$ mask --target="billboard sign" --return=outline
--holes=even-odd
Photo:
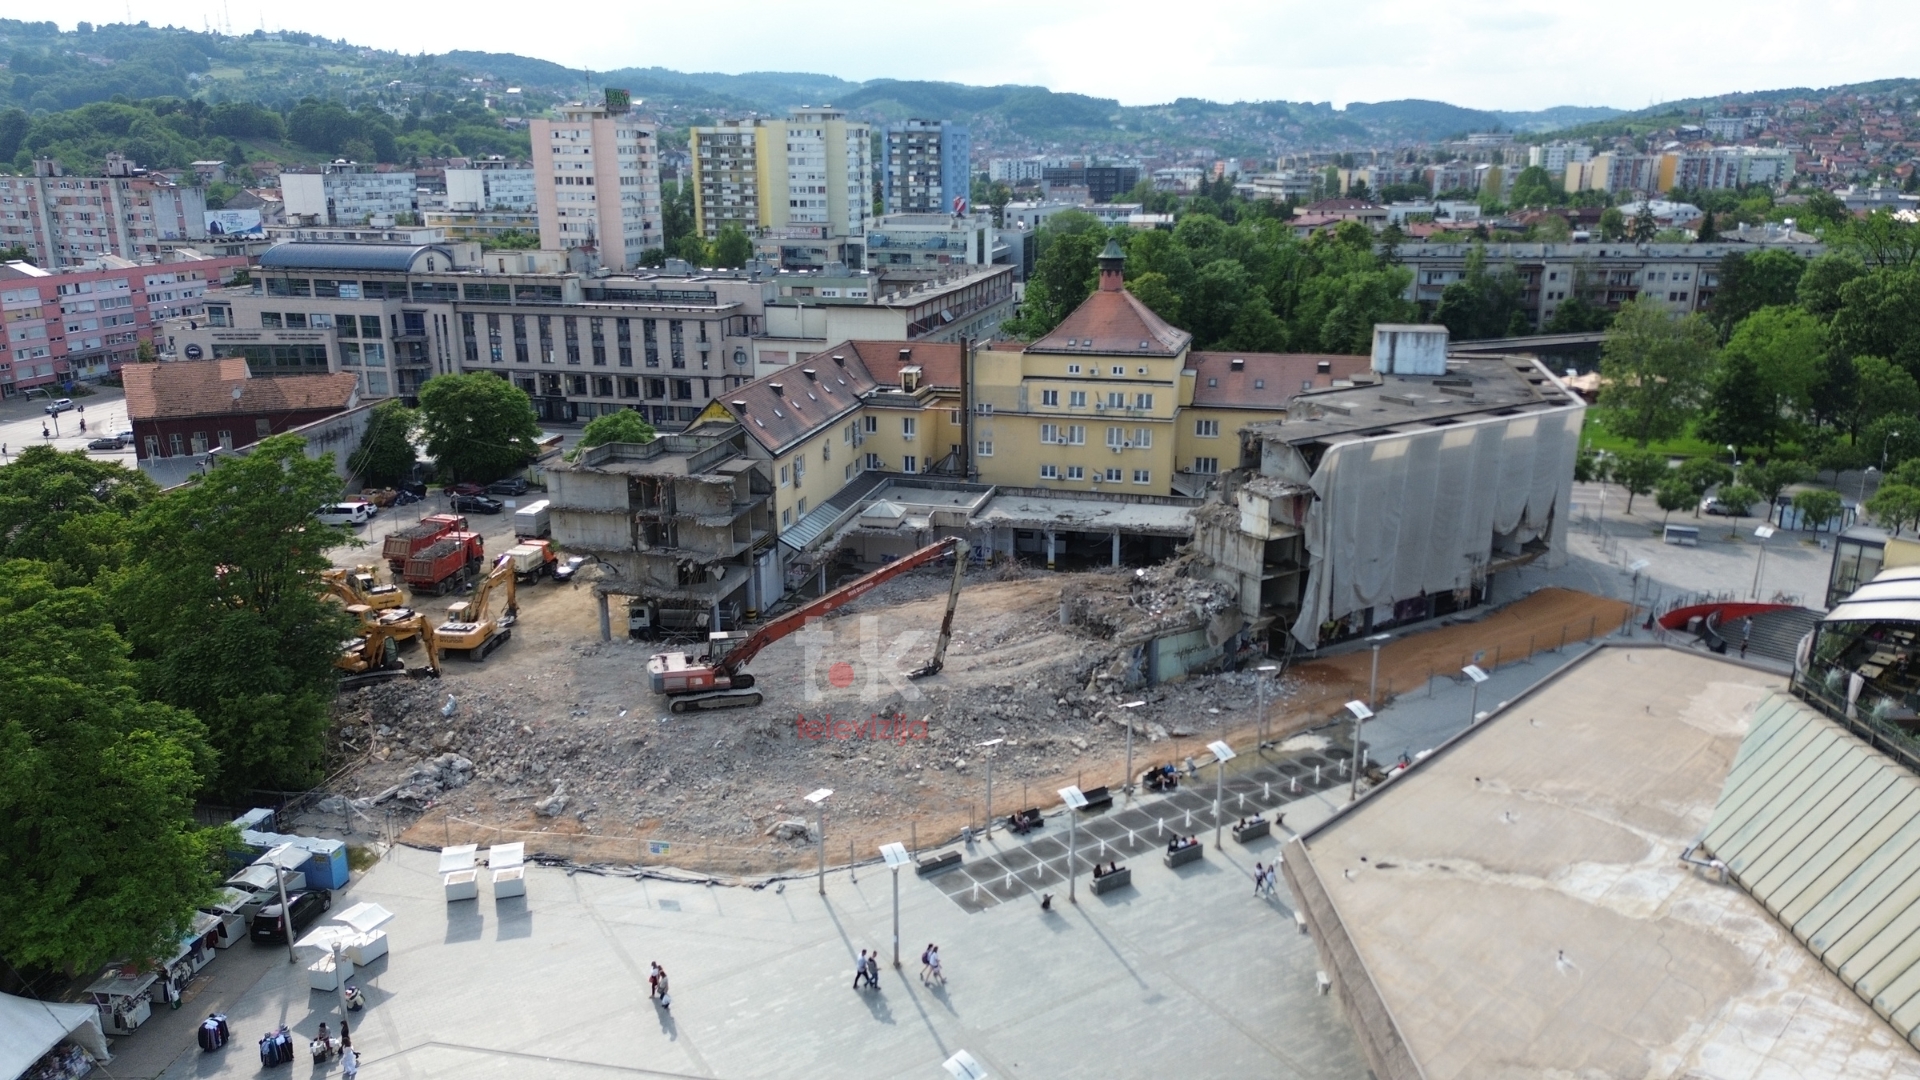
[[[205,227],[208,237],[239,236],[264,236],[260,210],[255,209],[227,209],[206,211],[204,215]]]

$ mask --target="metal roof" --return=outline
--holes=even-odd
[[[1730,874],[1840,979],[1912,1044],[1920,1030],[1920,778],[1794,698],[1779,693],[1760,703],[1703,837],[1707,850],[1727,864]]]
[[[409,272],[420,255],[430,253],[440,254],[446,261],[446,269],[453,269],[452,251],[443,246],[429,245],[301,242],[293,241],[273,246],[260,256],[260,267],[272,269],[310,269]]]
[[[1920,567],[1897,567],[1882,571],[1866,584],[1858,588],[1823,618],[1822,622],[1903,621],[1920,622]]]

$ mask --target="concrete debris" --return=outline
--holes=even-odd
[[[803,840],[809,838],[809,827],[804,821],[790,819],[777,822],[768,827],[764,834],[777,840],[786,841],[798,839]]]

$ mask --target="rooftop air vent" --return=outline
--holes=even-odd
[[[768,384],[776,396],[783,396],[784,385],[779,382],[773,382]]]
[[[801,370],[808,381],[817,381],[817,371],[813,368],[805,368]]]
[[[1331,361],[1325,360],[1317,361],[1316,368],[1317,374],[1331,374]]]
[[[836,365],[844,367],[845,363],[845,358],[843,354],[834,354],[830,357]]]
[[[1244,369],[1245,363],[1244,359],[1235,357],[1230,362],[1230,369],[1236,371],[1240,371]]]

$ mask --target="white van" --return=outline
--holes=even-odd
[[[321,507],[315,514],[316,519],[323,524],[353,527],[367,523],[372,518],[373,508],[369,502],[342,502]]]

